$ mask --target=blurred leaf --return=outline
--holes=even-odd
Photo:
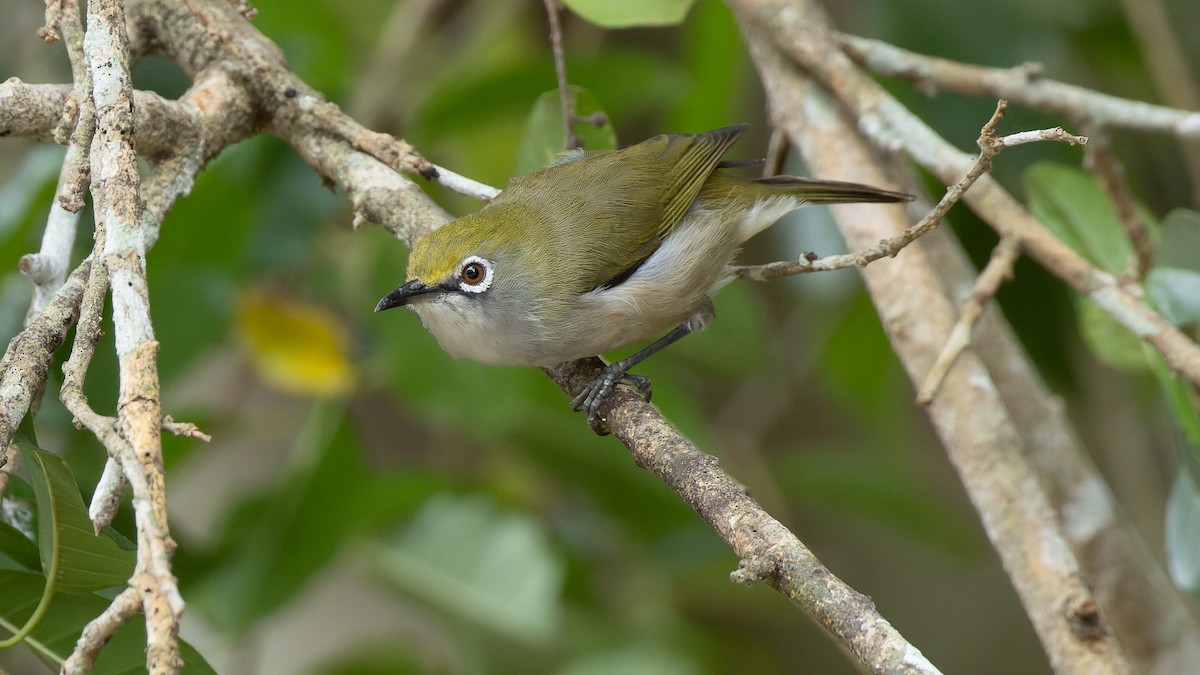
[[[757,86],[739,27],[729,6],[725,3],[708,1],[697,3],[683,29],[684,64],[692,81],[702,86],[689,86],[669,101],[675,111],[671,116],[671,127],[660,131],[695,132],[715,128],[738,121],[752,119],[757,111],[753,109]],[[611,105],[611,98],[603,97]]]
[[[55,590],[66,592],[86,592],[125,585],[133,572],[135,557],[133,552],[121,548],[110,538],[93,534],[93,525],[72,474],[62,458],[24,441],[17,441],[37,499],[38,527],[38,542],[42,571],[52,578]]]
[[[296,394],[330,396],[345,393],[354,383],[354,373],[349,356],[349,340],[345,326],[334,314],[317,306],[258,289],[246,291],[239,303],[236,321],[239,337],[259,375],[267,382],[283,391]]]
[[[23,643],[48,665],[50,671],[58,671],[62,663],[72,652],[84,627],[109,606],[110,600],[95,594],[58,593],[37,627]],[[100,675],[145,673],[145,628],[143,616],[139,615],[118,630],[105,645],[92,672]],[[10,626],[24,624],[38,601],[40,591],[45,585],[45,578],[38,573],[7,570],[0,570],[0,614],[0,624]],[[182,673],[193,674],[216,673],[202,656],[186,641],[180,640],[180,650],[185,663]]]
[[[683,21],[695,0],[564,0],[564,5],[587,20],[605,28],[623,28],[639,26],[672,25]]]
[[[1200,255],[1196,255],[1200,248],[1200,212],[1183,208],[1178,208],[1171,211],[1163,218],[1161,241],[1155,252],[1154,267],[1177,268],[1192,271],[1200,271]]]
[[[499,635],[537,647],[548,645],[559,631],[559,600],[565,568],[536,522],[519,514],[498,514],[492,504],[483,497],[459,497],[440,495],[428,501],[404,531],[389,544],[372,548],[372,559],[379,574],[397,587],[456,617],[464,618]]]
[[[563,136],[562,106],[559,91],[555,89],[544,93],[537,98],[527,119],[517,157],[517,174],[523,174],[547,165],[554,161],[564,149],[565,140]],[[598,150],[616,148],[616,136],[611,122],[594,95],[582,87],[571,85],[569,89],[572,99],[574,115],[579,118],[603,119],[599,126],[587,121],[575,121],[571,126],[586,150]]]
[[[336,431],[345,418],[341,407],[327,404],[315,404],[304,427],[297,432],[297,448],[294,452],[300,464],[274,494],[264,495],[259,503],[263,508],[245,530],[226,527],[231,537],[225,545],[238,553],[225,565],[213,571],[194,595],[193,602],[207,611],[215,624],[232,635],[243,631],[255,621],[291,598],[310,577],[340,551],[340,544],[348,533],[349,516],[363,480],[362,471],[353,456],[354,445],[335,442]]]
[[[944,498],[929,489],[921,477],[908,471],[905,459],[893,460],[879,454],[854,454],[846,448],[838,448],[825,452],[817,452],[810,447],[803,452],[788,457],[774,473],[791,494],[802,495],[805,502],[825,506],[844,516],[853,515],[883,524],[926,544],[960,556],[972,552],[972,520],[960,513],[946,510]]]
[[[555,80],[553,64],[541,55],[535,60],[496,64],[471,64],[470,70],[441,82],[418,112],[417,123],[423,134],[439,138],[458,137],[467,129],[478,127],[493,128],[497,120],[512,119],[522,121],[528,116],[529,102],[541,95]],[[592,59],[581,59],[569,54],[567,68],[570,79],[596,94],[614,119],[652,114],[674,104],[693,89],[687,72],[676,62],[655,54],[612,44]],[[638,73],[636,78],[624,77],[628,73]]]
[[[1120,273],[1125,267],[1132,251],[1128,238],[1107,196],[1091,174],[1078,168],[1040,162],[1026,172],[1024,181],[1029,196],[1031,209],[1053,234],[1078,253],[1112,274]],[[1151,214],[1140,208],[1139,213],[1156,236],[1159,229]]]
[[[560,671],[558,675],[606,675],[612,673],[620,673],[624,675],[698,675],[704,671],[687,655],[670,651],[658,645],[639,645],[621,649],[590,654],[577,659]]]
[[[1155,267],[1149,274],[1146,281],[1146,291],[1165,319],[1177,326],[1200,322],[1200,271],[1173,268]],[[1195,255],[1200,249],[1196,249],[1191,253]]]
[[[1081,332],[1092,353],[1103,362],[1115,368],[1127,371],[1145,370],[1149,365],[1143,341],[1116,320],[1110,314],[1088,298],[1079,298],[1077,309]]]
[[[1166,506],[1165,527],[1165,545],[1168,565],[1172,578],[1177,586],[1195,595],[1200,595],[1200,491],[1189,471],[1180,470],[1170,492]]]

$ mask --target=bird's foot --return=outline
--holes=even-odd
[[[652,392],[650,378],[626,372],[617,363],[606,366],[598,377],[592,380],[571,402],[571,408],[576,411],[586,411],[588,415],[587,420],[590,428],[599,435],[607,435],[609,432],[605,423],[599,415],[599,408],[604,399],[609,395],[616,384],[625,384],[634,387],[647,402],[651,399]]]

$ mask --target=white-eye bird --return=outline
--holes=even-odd
[[[894,202],[911,199],[910,195],[859,184],[781,176],[755,180],[721,172],[723,154],[748,125],[737,125],[699,134],[660,135],[621,150],[567,153],[554,164],[511,180],[508,187],[480,210],[434,230],[415,244],[409,256],[407,281],[384,297],[375,312],[406,304],[418,314],[426,328],[449,354],[495,365],[553,366],[565,361],[598,355],[668,331],[663,337],[629,357],[611,364],[571,404],[588,412],[589,425],[600,432],[596,409],[617,381],[630,381],[649,397],[649,380],[626,373],[628,369],[676,340],[703,327],[713,315],[711,296],[732,279],[728,268],[742,243],[805,203]]]

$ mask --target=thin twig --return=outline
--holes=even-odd
[[[1055,140],[1075,144],[1087,143],[1087,138],[1067,134],[1061,128],[1017,133],[1011,136],[997,137],[994,132],[995,126],[1004,113],[1008,102],[1001,99],[993,115],[983,128],[979,141],[980,153],[967,173],[947,188],[945,194],[926,216],[897,236],[881,241],[877,246],[851,253],[820,257],[810,254],[794,261],[782,261],[758,265],[732,267],[732,273],[738,278],[760,281],[765,281],[785,276],[848,268],[861,268],[874,261],[886,257],[895,257],[901,250],[926,233],[937,227],[948,212],[980,177],[990,169],[992,158],[1005,147],[1042,140]]]
[[[561,103],[564,145],[564,150],[572,150],[583,146],[574,131],[574,102],[568,84],[563,46],[563,32],[560,24],[559,13],[560,9],[558,0],[544,0],[549,22],[550,37],[557,82]]]
[[[141,609],[140,595],[137,588],[130,586],[121,592],[101,614],[87,624],[68,659],[62,664],[61,671],[62,675],[79,675],[92,672],[101,649],[105,646],[119,628],[135,617]]]
[[[1010,277],[1020,253],[1019,243],[1014,238],[1002,238],[993,251],[991,259],[979,276],[970,294],[963,304],[959,317],[951,331],[945,345],[918,391],[916,402],[922,406],[929,405],[959,354],[971,344],[973,327],[989,301],[993,298],[1001,283]]]
[[[1085,167],[1092,171],[1098,182],[1109,198],[1119,222],[1124,229],[1131,246],[1131,253],[1122,276],[1131,281],[1141,281],[1149,270],[1154,254],[1154,246],[1148,225],[1139,213],[1134,195],[1125,175],[1124,167],[1112,153],[1105,139],[1100,135],[1100,141],[1089,146],[1084,158]]]
[[[1041,67],[1032,64],[1006,69],[977,66],[911,52],[880,41],[835,32],[834,37],[847,56],[873,73],[904,78],[929,91],[941,89],[974,95],[1002,98],[1046,112],[1074,119],[1081,124],[1089,122],[1103,126],[1170,133],[1180,137],[1200,138],[1200,112],[1177,109],[1109,95],[1042,77]]]
[[[45,308],[53,294],[65,280],[76,235],[79,213],[71,213],[56,200],[51,205],[39,252],[23,255],[19,262],[19,268],[35,285],[29,309],[26,315],[26,324],[32,321]],[[69,181],[79,154],[79,147],[72,143],[67,148],[59,178],[59,191]]]
[[[206,442],[210,442],[212,437],[199,429],[194,423],[186,422],[177,422],[169,415],[163,418],[162,425],[163,430],[178,436],[188,438],[192,438]]]

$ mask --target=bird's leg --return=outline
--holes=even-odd
[[[588,425],[597,433],[603,435],[607,432],[598,416],[598,410],[601,403],[617,383],[624,383],[634,386],[648,402],[652,393],[650,381],[648,377],[628,373],[629,369],[689,334],[703,329],[716,313],[710,300],[696,310],[688,319],[654,342],[630,356],[606,366],[597,377],[588,384],[571,402],[572,410],[588,412]]]

